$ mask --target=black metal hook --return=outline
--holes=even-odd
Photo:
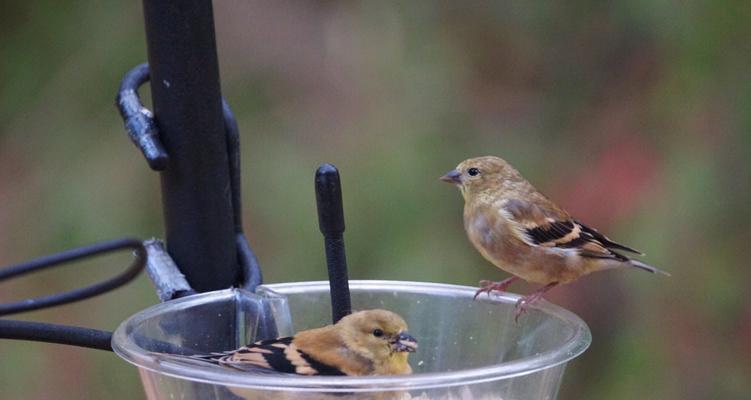
[[[149,80],[149,67],[147,63],[143,63],[130,70],[124,77],[121,83],[116,100],[117,107],[125,124],[125,128],[134,144],[141,150],[151,169],[161,172],[167,168],[169,157],[159,138],[157,128],[151,111],[144,107],[138,94],[138,88]]]
[[[348,280],[347,266],[343,235],[345,228],[340,178],[337,168],[330,164],[323,164],[318,169],[315,176],[315,183],[317,206],[320,230],[324,236],[324,241],[329,278],[332,309],[332,317],[334,324],[345,316],[350,314],[352,310]]]
[[[149,63],[143,63],[130,70],[123,78],[117,96],[116,103],[125,124],[126,129],[132,141],[142,152],[152,170],[163,171],[168,167],[169,156],[159,138],[158,130],[152,112],[143,106],[137,91],[140,86],[149,81]],[[233,219],[238,262],[242,269],[242,281],[239,286],[252,291],[262,283],[262,274],[257,260],[248,242],[243,229],[241,204],[240,141],[238,125],[229,105],[226,100],[222,99],[222,107],[227,145],[227,153],[229,162],[231,199],[233,208]]]
[[[222,103],[225,131],[227,139],[227,150],[230,167],[229,169],[234,223],[238,256],[238,260],[242,268],[243,276],[242,288],[255,292],[256,287],[262,283],[262,275],[260,266],[250,246],[243,229],[242,215],[241,182],[241,161],[239,129],[235,118],[229,105],[223,98]]]

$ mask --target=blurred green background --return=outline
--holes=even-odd
[[[467,157],[491,154],[505,157],[539,188],[581,220],[649,254],[645,260],[674,274],[669,278],[632,271],[598,273],[552,292],[549,299],[576,312],[590,325],[594,338],[591,348],[569,367],[562,389],[562,399],[694,399],[747,398],[751,388],[751,297],[748,289],[751,200],[751,3],[746,1],[632,2],[463,2],[223,1],[214,5],[224,97],[232,104],[242,133],[245,226],[269,282],[325,279],[325,267],[311,180],[318,163],[333,162],[342,170],[351,278],[437,281],[476,286],[477,280],[506,277],[471,248],[462,231],[460,194],[436,178]],[[4,265],[104,239],[132,235],[144,238],[163,235],[158,179],[129,141],[113,103],[120,76],[147,57],[140,2],[3,2],[0,14],[0,264]],[[47,344],[1,341],[0,392],[7,399],[143,398],[136,370],[110,353]],[[91,301],[23,316],[110,330],[131,314],[158,301],[145,274],[132,285]],[[0,301],[57,291],[94,280],[119,269],[129,258],[120,254],[1,286]]]

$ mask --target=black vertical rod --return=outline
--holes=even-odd
[[[143,0],[152,96],[155,119],[161,139],[170,158],[161,178],[167,249],[195,291],[204,291],[226,288],[237,283],[240,277],[235,244],[228,158],[224,127],[212,6],[211,0],[189,0],[177,2],[158,0]]]
[[[329,277],[332,308],[332,318],[334,323],[345,316],[351,313],[351,304],[343,234],[345,229],[340,179],[338,171],[332,164],[323,164],[318,169],[315,176],[315,183],[317,206],[319,222],[319,227],[324,237],[325,250]]]

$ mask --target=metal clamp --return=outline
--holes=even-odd
[[[133,143],[140,149],[152,170],[163,171],[168,168],[169,160],[169,155],[160,140],[157,126],[152,112],[143,105],[138,94],[138,88],[149,80],[149,65],[145,63],[135,67],[124,76],[120,86],[116,101],[117,106],[124,121],[126,130]],[[243,231],[241,202],[240,153],[240,143],[238,126],[230,107],[228,103],[223,99],[222,104],[229,164],[231,197],[233,209],[233,219],[238,262],[242,269],[242,282],[238,285],[245,289],[253,291],[263,281],[260,267]]]

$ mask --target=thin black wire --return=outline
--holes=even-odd
[[[25,340],[70,345],[81,347],[103,350],[112,351],[111,342],[113,333],[111,332],[88,328],[38,322],[28,321],[8,320],[0,319],[0,338],[5,339]]]
[[[126,238],[108,241],[69,250],[8,267],[0,270],[0,281],[56,266],[65,263],[100,254],[122,249],[131,249],[135,251],[136,258],[130,266],[122,273],[114,277],[88,286],[61,293],[13,302],[0,305],[0,316],[35,310],[69,303],[86,299],[110,291],[127,283],[136,277],[144,268],[146,259],[146,252],[141,240]]]
[[[11,266],[0,270],[0,281],[56,266],[88,257],[123,249],[131,249],[135,251],[136,258],[126,270],[112,278],[81,288],[62,293],[29,299],[0,305],[0,315],[7,315],[65,304],[89,298],[117,288],[131,281],[143,270],[146,260],[146,251],[142,242],[136,239],[125,238],[104,242],[69,250]],[[0,339],[26,340],[71,345],[88,348],[111,351],[112,332],[88,328],[38,322],[0,319]]]

